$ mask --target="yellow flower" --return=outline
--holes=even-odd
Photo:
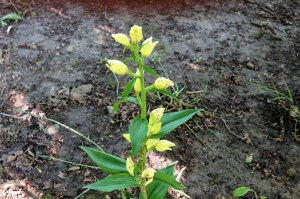
[[[130,36],[133,43],[139,43],[143,38],[142,27],[135,25],[131,27],[130,32]]]
[[[148,152],[151,148],[156,147],[154,146],[158,143],[159,139],[149,139],[146,141],[146,145]]]
[[[156,123],[160,122],[161,119],[163,115],[163,113],[165,109],[163,108],[158,108],[154,110],[150,113],[149,124],[150,126],[154,125]]]
[[[140,78],[137,78],[135,81],[134,86],[135,92],[141,92],[141,87]],[[140,73],[139,69],[137,69],[136,74],[139,75],[140,75]]]
[[[158,77],[160,78],[157,78],[154,84],[154,87],[158,89],[165,89],[169,87],[169,86],[173,86],[175,84],[170,80],[169,79],[162,77]]]
[[[132,161],[131,157],[128,157],[126,161],[126,167],[128,172],[133,176],[134,176],[134,165],[135,167],[133,160]]]
[[[151,126],[152,125],[148,125],[148,131],[147,135],[148,137],[152,135],[156,134],[161,130],[162,122],[157,122],[159,123],[155,123],[155,124]]]
[[[149,168],[145,169],[142,173],[142,177],[146,178],[146,181],[145,186],[146,186],[153,181],[153,178],[156,171],[152,168]]]
[[[171,150],[171,147],[174,147],[175,145],[174,143],[166,140],[160,140],[155,144],[155,148],[156,150],[161,152],[167,150]]]
[[[116,60],[108,60],[106,66],[113,72],[119,75],[123,75],[127,74],[128,70],[128,68],[123,62]]]
[[[131,143],[131,140],[129,132],[128,134],[123,134],[123,136],[127,141]]]
[[[115,40],[117,42],[125,46],[129,47],[131,45],[130,40],[127,35],[120,33],[116,34],[112,34],[112,36]]]
[[[155,46],[157,45],[158,41],[152,42],[152,37],[151,37],[147,39],[143,42],[143,45],[141,49],[141,53],[143,57],[147,57],[150,56],[150,55],[152,52]]]

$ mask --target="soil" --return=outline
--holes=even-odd
[[[148,62],[158,73],[164,76],[164,72],[157,61],[159,58],[171,79],[184,89],[179,98],[186,102],[193,99],[200,99],[192,107],[203,108],[206,112],[187,123],[190,131],[184,124],[166,138],[176,143],[176,147],[169,153],[155,153],[148,160],[162,165],[178,160],[178,168],[186,167],[181,180],[186,187],[185,192],[193,198],[215,199],[230,199],[235,188],[242,186],[247,186],[270,199],[293,199],[300,198],[300,150],[298,138],[299,129],[294,130],[294,122],[282,105],[289,106],[285,100],[280,100],[276,105],[267,103],[267,99],[275,97],[266,92],[258,93],[252,82],[271,87],[273,82],[281,92],[285,92],[285,82],[289,87],[293,95],[293,105],[299,108],[300,100],[300,0],[262,0],[194,1],[190,0],[172,1],[69,1],[13,1],[1,0],[0,5],[0,17],[15,10],[24,14],[24,20],[8,23],[12,27],[8,33],[6,27],[0,30],[0,198],[73,198],[81,193],[84,185],[106,176],[101,171],[72,165],[51,159],[44,158],[38,155],[53,157],[76,163],[94,165],[78,146],[92,146],[91,144],[67,129],[50,122],[31,117],[25,112],[31,112],[54,119],[88,136],[107,151],[124,158],[129,145],[122,137],[122,133],[126,132],[129,121],[137,114],[137,107],[129,103],[121,106],[119,115],[112,115],[110,106],[115,102],[127,79],[123,77],[119,78],[119,87],[112,73],[99,60],[104,57],[122,59],[122,47],[111,39],[111,33],[127,33],[131,26],[135,24],[142,26],[145,38],[153,36],[154,41],[159,40],[159,45],[156,49],[156,59]],[[118,193],[102,193],[89,191],[80,198],[121,198]],[[150,95],[150,109],[169,102],[166,98],[160,100]],[[251,163],[244,163],[247,156],[253,156]],[[243,198],[254,198],[253,194],[248,194]],[[169,111],[177,106],[170,104]],[[171,194],[167,197],[179,198]]]

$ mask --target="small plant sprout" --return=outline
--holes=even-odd
[[[9,24],[6,23],[11,20],[13,21],[17,21],[23,19],[20,15],[14,12],[8,14],[6,15],[1,17],[0,19],[0,23],[2,27],[4,27]]]
[[[233,192],[233,197],[238,198],[242,197],[251,192],[254,194],[254,198],[257,199],[267,199],[267,197],[265,196],[258,196],[258,194],[252,189],[248,187],[244,186],[236,188]]]
[[[104,65],[116,75],[127,75],[131,77],[123,91],[120,100],[114,104],[114,111],[118,112],[119,105],[124,102],[131,102],[137,104],[140,109],[140,114],[132,119],[130,123],[128,132],[123,134],[124,139],[131,145],[131,149],[128,153],[126,160],[98,149],[87,147],[81,147],[97,165],[101,169],[108,174],[108,176],[94,183],[86,185],[84,188],[106,192],[110,192],[116,190],[121,190],[123,199],[127,198],[125,192],[125,188],[140,188],[139,198],[146,199],[164,199],[169,187],[178,190],[183,190],[183,185],[177,181],[173,173],[176,163],[174,163],[164,168],[152,168],[146,165],[147,156],[150,151],[154,150],[160,152],[165,152],[170,150],[177,145],[172,142],[162,138],[180,125],[183,124],[200,111],[200,109],[189,109],[166,113],[165,107],[158,107],[152,111],[146,112],[150,108],[147,104],[147,93],[152,92],[156,92],[177,98],[165,89],[174,86],[174,82],[167,77],[160,77],[155,71],[145,64],[145,60],[149,57],[156,46],[159,42],[150,37],[144,40],[142,27],[135,25],[130,28],[129,36],[122,33],[112,34],[113,39],[131,53],[131,56],[125,59],[132,62],[129,68],[125,63],[118,60],[106,60]],[[147,86],[145,80],[146,74],[154,76],[157,79],[151,84]]]
[[[294,136],[297,141],[300,141],[299,135],[297,134],[298,130],[298,124],[300,124],[300,119],[299,104],[294,99],[291,90],[287,84],[285,82],[285,93],[281,91],[279,91],[277,87],[273,84],[272,88],[267,87],[257,83],[252,83],[253,86],[257,87],[263,91],[269,93],[274,96],[273,98],[269,99],[267,99],[267,102],[276,106],[279,112],[279,116],[280,116],[279,120],[280,130],[281,128],[280,137],[276,140],[281,141],[282,141],[284,137],[285,133],[284,120],[286,118],[294,123],[293,132]]]

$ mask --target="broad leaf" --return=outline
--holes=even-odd
[[[83,149],[96,164],[98,166],[104,171],[110,174],[122,173],[127,172],[126,165],[126,161],[123,159],[118,157],[101,151],[93,148],[85,147],[81,146],[80,148]]]
[[[148,122],[146,119],[142,119],[139,117],[135,117],[131,122],[129,127],[129,131],[131,140],[132,150],[132,155],[135,156],[142,146],[143,143],[147,135],[147,132]]]
[[[169,133],[180,125],[186,122],[194,115],[200,111],[203,111],[203,109],[189,109],[187,110],[179,111],[177,112],[167,113],[163,116],[161,121],[162,123],[162,127],[159,133],[155,135],[151,136],[151,138],[160,138],[164,136]]]
[[[130,93],[133,88],[136,78],[133,78],[133,79],[129,81],[124,90],[122,94],[122,99],[126,98]]]
[[[164,199],[165,196],[168,190],[169,186],[159,182],[155,180],[147,186],[147,190],[148,198],[151,199]],[[158,172],[160,172],[168,175],[169,176],[173,177],[173,172],[176,165],[176,163],[174,163],[170,165],[169,166],[159,170]],[[142,194],[140,194],[140,198],[142,198]]]
[[[114,108],[114,112],[117,113],[118,111],[119,105],[125,102],[132,102],[136,104],[138,104],[137,99],[133,97],[125,97],[124,99],[117,101],[119,102],[114,103],[113,108]]]
[[[130,187],[139,187],[139,185],[135,180],[133,176],[132,176],[128,173],[121,173],[117,174],[111,175],[103,179],[91,184],[85,186],[84,188],[101,191],[106,192],[111,192],[111,191],[124,189]]]
[[[10,13],[0,18],[0,20],[20,20],[23,18],[21,16],[14,12]]]
[[[155,71],[148,66],[147,65],[143,65],[145,71],[151,75],[155,76],[156,77],[161,77],[155,72],[157,71]]]
[[[178,190],[182,190],[184,188],[182,184],[179,182],[175,180],[173,176],[170,176],[164,173],[159,172],[155,172],[153,181],[155,182],[155,181],[171,187]]]
[[[248,193],[250,191],[251,191],[253,190],[245,186],[243,186],[241,187],[236,188],[233,192],[233,196],[236,197],[241,197]]]

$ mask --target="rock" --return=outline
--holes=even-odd
[[[106,107],[109,115],[113,116],[114,114],[114,110],[113,106],[108,106]]]
[[[93,87],[93,85],[92,84],[89,84],[80,86],[77,87],[72,89],[70,93],[70,97],[74,100],[75,100],[81,103],[84,103],[86,97],[88,93],[90,93]]]
[[[59,129],[59,125],[57,124],[53,124],[55,125],[51,125],[44,129],[44,131],[46,134],[53,135],[57,133]]]
[[[248,64],[247,62],[247,67],[250,69],[254,69],[254,63],[253,65],[250,61]]]
[[[3,51],[4,50],[0,49],[0,58],[4,57],[3,56]]]
[[[15,160],[17,157],[16,155],[9,155],[8,157],[7,155],[7,160],[5,160],[9,163]]]
[[[0,58],[0,64],[3,64],[5,60],[4,58]]]
[[[72,46],[68,46],[66,49],[66,52],[70,54],[73,53],[73,47]]]

